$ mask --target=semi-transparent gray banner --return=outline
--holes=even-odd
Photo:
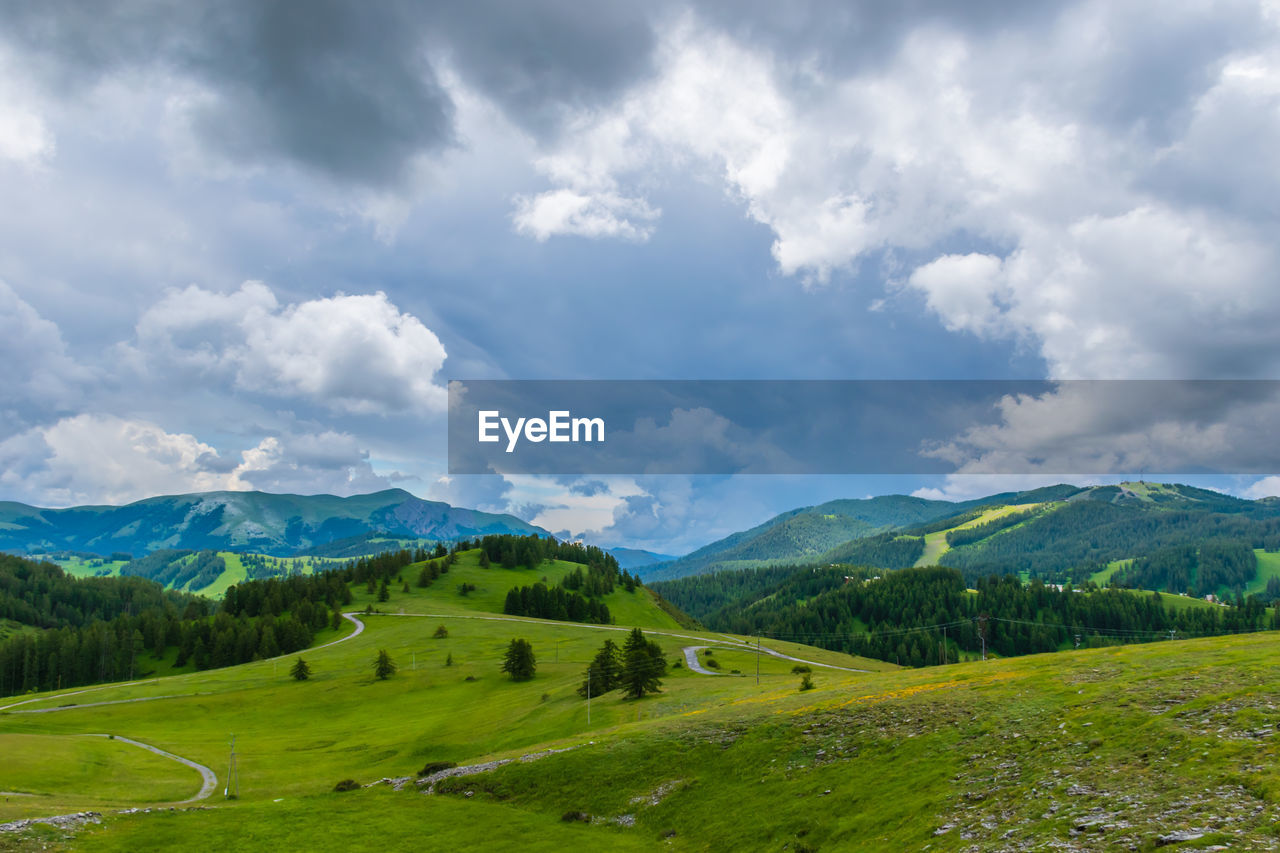
[[[449,383],[449,470],[451,474],[1028,474],[1082,474],[1181,473],[1268,474],[1280,472],[1280,380],[1078,380],[622,381],[579,380],[559,381],[456,380]]]

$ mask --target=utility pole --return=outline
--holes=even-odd
[[[226,786],[224,789],[224,798],[233,799],[238,799],[238,781],[237,758],[235,750],[235,735],[232,734],[230,744],[230,750],[229,767]]]
[[[760,664],[761,644],[760,635],[757,633],[757,650],[756,673],[756,685],[759,686],[760,674]]]
[[[589,665],[587,672],[587,718],[588,728],[590,725],[591,690],[591,673],[592,667]]]

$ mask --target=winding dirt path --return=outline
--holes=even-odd
[[[196,770],[201,774],[203,782],[202,786],[198,793],[190,798],[175,802],[174,805],[183,805],[199,801],[209,797],[216,787],[217,781],[216,774],[208,767],[191,760],[166,751],[146,743],[115,734],[114,739],[144,749],[160,756],[177,762]],[[111,738],[111,735],[94,733],[83,736],[94,737]]]
[[[708,669],[702,666],[697,657],[697,652],[709,646],[688,646],[682,648],[686,664],[691,671],[706,675],[721,675],[721,673]]]

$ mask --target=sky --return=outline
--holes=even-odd
[[[220,1],[9,2],[0,38],[0,405],[0,498],[57,507],[215,489],[350,494],[395,487],[454,504],[517,514],[555,532],[678,554],[795,506],[888,492],[966,498],[1045,480],[985,473],[980,463],[941,477],[447,476],[445,432],[448,379],[1243,379],[1279,377],[1280,3],[1266,2],[727,2],[581,3],[558,0],[445,4]],[[1036,438],[1064,421],[1121,443],[1152,434],[1187,451],[1269,437],[1276,403],[1201,413],[1184,423],[1149,422],[1053,397],[1009,408],[1005,424],[969,442],[983,452],[1042,453]],[[1280,493],[1280,476],[1177,477],[1251,497]],[[1097,481],[1090,459],[1076,459],[1080,482]]]

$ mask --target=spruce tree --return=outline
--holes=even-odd
[[[530,643],[524,639],[512,639],[508,647],[501,670],[509,674],[514,681],[521,681],[533,679],[536,668],[536,660]]]
[[[311,673],[311,667],[299,656],[289,672],[293,678],[300,681],[308,679]]]
[[[621,684],[622,670],[622,654],[612,640],[606,640],[589,665],[585,678],[578,690],[579,695],[585,697],[589,695],[597,696],[617,688]]]
[[[625,690],[628,697],[638,699],[648,692],[658,692],[661,684],[661,679],[666,673],[666,662],[658,643],[646,640],[640,628],[634,628],[628,636],[623,649],[623,660],[620,686]]]
[[[397,667],[387,651],[384,649],[379,651],[373,666],[374,672],[376,677],[381,680],[385,680],[397,672]]]

